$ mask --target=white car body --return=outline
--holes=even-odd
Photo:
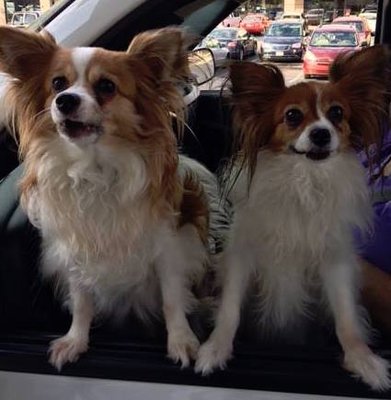
[[[372,12],[367,12],[359,14],[360,17],[364,17],[366,19],[371,30],[371,34],[374,35],[376,31],[377,18],[377,14]]]

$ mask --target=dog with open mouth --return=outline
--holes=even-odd
[[[234,218],[227,247],[222,257],[221,276],[222,294],[213,332],[207,342],[201,346],[196,364],[196,371],[207,374],[216,368],[223,368],[232,354],[234,337],[239,325],[242,304],[248,304],[250,292],[259,331],[275,333],[300,329],[299,319],[308,316],[314,304],[333,316],[336,334],[344,352],[344,367],[376,390],[383,390],[390,387],[387,361],[374,354],[368,346],[368,331],[358,303],[360,272],[353,244],[353,227],[366,229],[371,225],[372,208],[364,170],[354,150],[379,143],[387,121],[388,95],[385,87],[389,58],[386,49],[377,46],[365,50],[340,56],[331,67],[330,82],[305,81],[288,88],[277,66],[248,63],[233,64],[230,68],[234,117],[233,122],[238,131],[232,164],[228,171],[227,185],[234,208]]]
[[[126,52],[116,52],[98,48],[61,48],[49,34],[0,27],[0,69],[11,76],[8,103],[16,117],[21,156],[24,161],[24,174],[20,183],[21,201],[31,222],[38,228],[42,238],[41,272],[44,277],[57,277],[72,314],[72,324],[67,334],[50,344],[50,361],[59,371],[66,362],[74,362],[88,349],[90,325],[96,316],[123,318],[131,311],[147,322],[156,317],[164,318],[168,335],[168,356],[185,367],[197,353],[199,342],[189,325],[187,315],[197,303],[191,289],[201,282],[210,261],[210,242],[221,218],[218,186],[215,177],[196,161],[178,155],[174,117],[178,126],[184,117],[184,101],[177,85],[190,77],[187,49],[187,37],[181,29],[175,27],[141,33],[134,38]]]

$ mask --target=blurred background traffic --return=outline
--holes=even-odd
[[[376,29],[377,4],[358,0],[332,1],[320,1],[286,0],[282,2],[270,0],[262,1],[248,1],[241,5],[227,18],[220,22],[216,28],[200,42],[199,47],[209,47],[215,56],[216,64],[219,68],[215,78],[208,86],[214,88],[219,88],[226,75],[225,66],[233,60],[242,60],[246,59],[253,62],[276,62],[282,70],[288,84],[292,84],[303,79],[327,79],[329,67],[332,62],[339,53],[347,51],[358,51],[365,47],[373,45]]]
[[[227,62],[249,60],[253,62],[277,62],[282,70],[288,85],[304,79],[327,79],[329,66],[338,54],[345,51],[357,51],[373,44],[376,28],[377,6],[376,2],[368,3],[364,0],[334,0],[330,1],[286,0],[250,0],[245,2],[237,2],[241,5],[228,17],[222,21],[201,41],[197,47],[206,47],[212,50],[218,70],[214,79],[207,84],[209,89],[219,88],[225,79]],[[6,24],[19,28],[25,28],[36,22],[45,11],[54,6],[60,6],[63,0],[0,0],[0,24]]]

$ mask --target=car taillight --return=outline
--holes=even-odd
[[[236,42],[229,42],[228,45],[228,47],[236,47]]]

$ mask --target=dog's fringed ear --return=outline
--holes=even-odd
[[[39,33],[33,32],[28,30],[18,29],[7,27],[0,27],[0,70],[7,73],[12,76],[21,80],[25,80],[33,77],[37,74],[42,72],[48,66],[51,56],[58,48],[53,37],[46,30]]]
[[[231,84],[231,89],[235,105],[239,107],[244,117],[253,116],[258,116],[266,112],[270,113],[271,107],[271,103],[277,99],[286,89],[283,76],[281,72],[276,66],[267,64],[262,65],[249,62],[231,64],[229,70],[229,76]]]
[[[349,122],[351,127],[352,142],[356,147],[366,149],[373,144],[380,144],[383,136],[389,112],[390,94],[390,50],[383,46],[378,45],[355,52],[344,53],[338,56],[330,68],[329,76],[331,83],[335,84],[348,101],[351,109],[351,118]]]
[[[274,131],[275,127],[274,114],[275,104],[285,91],[286,87],[282,73],[276,66],[267,64],[262,65],[248,62],[230,64],[229,78],[231,83],[231,88],[233,107],[234,125],[238,132],[235,137],[233,153],[242,152],[245,162],[249,165],[251,175],[255,167],[257,154],[259,149],[268,143]]]
[[[173,27],[159,29],[146,31],[135,36],[128,48],[127,53],[145,62],[152,72],[157,81],[161,81],[182,79],[190,76],[190,72],[188,62],[188,54],[187,49],[191,42],[190,36],[182,29]]]

